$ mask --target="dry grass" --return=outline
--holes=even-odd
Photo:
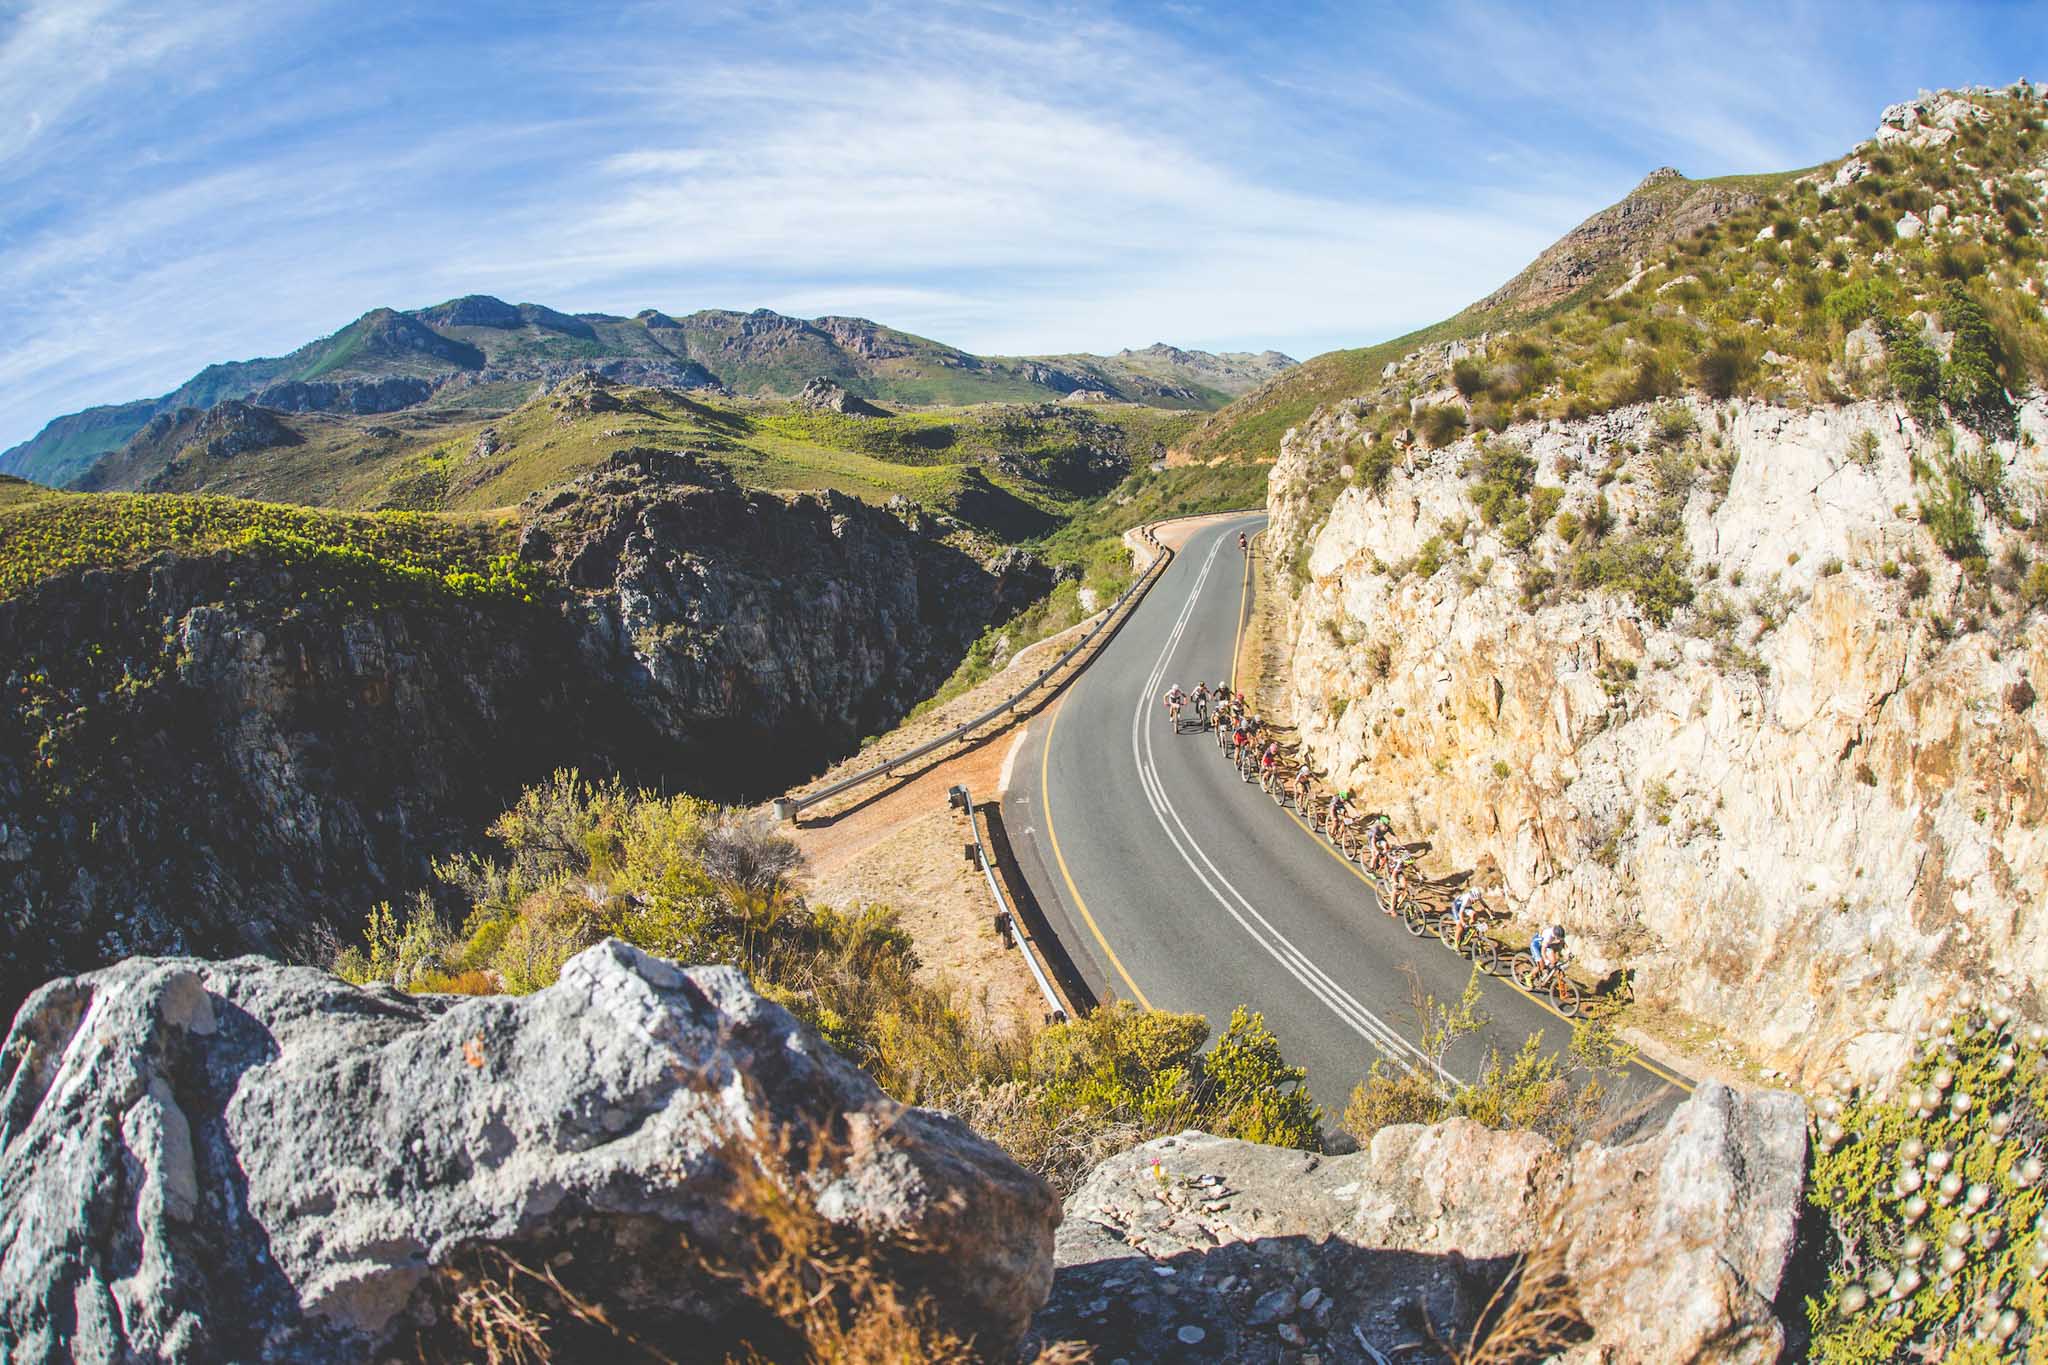
[[[651,1340],[624,1327],[601,1286],[571,1289],[550,1265],[536,1269],[498,1247],[485,1247],[443,1273],[451,1304],[449,1320],[468,1352],[422,1338],[421,1359],[479,1359],[491,1365],[539,1365],[595,1358],[672,1365],[679,1360],[719,1360],[735,1365],[898,1365],[902,1362],[969,1365],[996,1357],[945,1324],[940,1303],[903,1287],[894,1264],[938,1254],[901,1237],[886,1245],[822,1216],[813,1197],[848,1153],[842,1140],[811,1141],[804,1157],[790,1133],[772,1139],[734,1136],[722,1161],[733,1177],[726,1199],[741,1235],[717,1248],[693,1245],[679,1234],[671,1247],[676,1301],[728,1299],[714,1320],[689,1331],[688,1344]],[[1033,1365],[1077,1365],[1092,1358],[1087,1346],[1069,1341],[1041,1350]]]
[[[1558,1206],[1553,1204],[1542,1220],[1535,1247],[1518,1258],[1510,1273],[1491,1295],[1465,1344],[1456,1347],[1437,1338],[1437,1345],[1460,1365],[1516,1365],[1553,1358],[1594,1335],[1581,1310],[1578,1288],[1568,1270],[1570,1242],[1564,1230]]]

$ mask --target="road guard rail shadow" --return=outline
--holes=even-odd
[[[1040,670],[1033,679],[997,705],[941,735],[895,757],[845,777],[815,791],[781,797],[773,804],[778,820],[796,821],[805,809],[874,780],[902,773],[906,781],[926,770],[904,771],[917,761],[961,741],[989,722],[1012,715],[1020,704],[1037,691],[1066,664],[1099,641],[1106,643],[1130,616],[1126,609],[1161,572],[1173,556],[1158,540],[1151,525],[1138,528],[1140,535],[1153,551],[1153,559],[1112,604],[1099,622],[1063,654]],[[880,792],[839,815],[849,814],[887,793]],[[1069,678],[1045,693],[1054,696]]]
[[[1046,962],[1046,966],[1077,1017],[1092,1013],[1101,1003],[1046,918],[1028,882],[1018,865],[1004,824],[1000,801],[989,801],[979,808],[987,827],[989,849],[1015,914]]]

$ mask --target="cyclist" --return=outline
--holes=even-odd
[[[1186,700],[1186,695],[1177,683],[1169,688],[1164,697],[1164,701],[1177,734],[1181,727],[1180,717],[1182,708]]]
[[[1477,889],[1469,886],[1453,896],[1449,908],[1454,926],[1461,931],[1478,920],[1481,897]]]
[[[1244,718],[1239,718],[1236,722],[1232,733],[1233,747],[1233,756],[1238,765],[1242,767],[1246,747],[1251,740]]]
[[[1246,533],[1241,531],[1237,538],[1240,551],[1248,554],[1248,539]]]
[[[1566,933],[1562,925],[1553,924],[1533,935],[1530,944],[1530,955],[1540,969],[1555,970],[1560,969],[1566,947]]]
[[[1261,771],[1262,787],[1269,791],[1276,776],[1279,756],[1279,745],[1277,739],[1268,741],[1261,751],[1259,760]]]
[[[1293,777],[1292,784],[1295,805],[1298,810],[1305,810],[1312,783],[1312,777],[1309,763],[1305,754]]]
[[[1206,682],[1198,680],[1192,699],[1196,717],[1200,728],[1207,728],[1210,694]]]
[[[1329,801],[1327,816],[1328,828],[1334,840],[1341,823],[1349,824],[1353,817],[1350,807],[1351,793],[1347,790],[1333,791]]]
[[[1370,822],[1368,830],[1374,867],[1383,871],[1392,854],[1393,844],[1390,818],[1383,812]]]
[[[1404,898],[1406,884],[1407,858],[1405,854],[1397,851],[1389,858],[1388,885],[1388,895],[1384,903],[1385,912],[1390,916],[1394,915],[1398,906]]]

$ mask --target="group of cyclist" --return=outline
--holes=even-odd
[[[1162,698],[1177,734],[1184,728],[1183,711],[1192,708],[1197,728],[1215,727],[1220,745],[1249,780],[1255,774],[1267,792],[1291,797],[1296,808],[1308,814],[1315,784],[1311,765],[1303,760],[1288,778],[1281,777],[1282,746],[1244,696],[1222,681],[1212,688],[1203,680],[1190,692],[1174,683]],[[1379,899],[1384,914],[1396,917],[1410,897],[1415,870],[1413,855],[1395,842],[1390,818],[1383,812],[1369,814],[1358,810],[1350,789],[1332,790],[1321,823],[1341,849],[1349,843],[1359,851],[1358,861],[1384,878],[1385,892]],[[1445,914],[1452,944],[1460,943],[1495,913],[1476,887],[1466,887],[1452,896]],[[1535,932],[1528,945],[1528,958],[1538,972],[1561,973],[1566,951],[1566,930],[1554,923]]]

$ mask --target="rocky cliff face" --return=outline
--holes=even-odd
[[[727,796],[768,793],[805,776],[895,719],[947,674],[991,617],[1047,586],[1028,566],[1003,576],[882,511],[845,498],[751,496],[677,456],[624,456],[527,512],[524,551],[560,585],[532,604],[424,593],[241,552],[196,559],[166,557],[135,571],[70,574],[1,604],[0,905],[11,947],[0,970],[0,1010],[46,978],[138,953],[316,952],[321,935],[353,937],[369,905],[424,883],[428,860],[471,844],[520,789],[560,766],[619,771],[632,781]]]
[[[1802,410],[1691,399],[1584,421],[1511,427],[1489,449],[1522,452],[1534,463],[1498,525],[1487,525],[1488,452],[1468,439],[1435,452],[1407,445],[1380,492],[1350,481],[1355,415],[1342,404],[1289,435],[1270,481],[1276,550],[1299,563],[1304,580],[1291,609],[1292,709],[1316,757],[1432,848],[1426,869],[1478,868],[1526,922],[1562,921],[1591,973],[1633,968],[1639,997],[1715,1025],[1761,1063],[1807,1080],[1893,1070],[1915,1029],[1960,991],[2009,996],[2034,1013],[2048,972],[2047,843],[2048,718],[2034,700],[2048,680],[2048,626],[2026,581],[2022,527],[2037,516],[2048,402],[2023,406],[2013,441],[1937,438],[1890,402]],[[1969,571],[1944,556],[1915,512],[1963,465],[1982,494],[1964,493],[1985,558]],[[1575,585],[1589,574],[1637,584],[1632,594]]]
[[[544,1323],[553,1359],[583,1359],[636,1339],[677,1358],[724,1358],[749,1343],[766,1358],[791,1358],[786,1331],[761,1293],[763,1204],[750,1175],[817,1222],[822,1254],[859,1254],[907,1301],[931,1305],[939,1326],[1000,1356],[1046,1293],[1057,1206],[1047,1186],[954,1120],[887,1100],[869,1079],[728,968],[684,969],[611,940],[570,961],[556,986],[530,997],[463,1000],[352,988],[321,972],[264,962],[143,959],[48,985],[22,1009],[0,1052],[0,1356],[18,1361],[473,1359],[489,1326]],[[576,1318],[553,1287],[603,1307],[611,1336]]]
[[[1156,1140],[1101,1164],[1069,1200],[1056,1240],[1054,1292],[1033,1325],[1042,1340],[1087,1339],[1105,1356],[1258,1362],[1298,1361],[1306,1350],[1325,1360],[1382,1362],[1419,1349],[1425,1359],[1452,1358],[1481,1321],[1518,1258],[1527,1256],[1525,1284],[1557,1277],[1551,1309],[1568,1303],[1580,1325],[1504,1358],[1617,1362],[1777,1361],[1787,1338],[1774,1306],[1794,1243],[1804,1181],[1804,1107],[1795,1097],[1706,1087],[1675,1113],[1663,1132],[1622,1147],[1559,1152],[1535,1134],[1491,1131],[1469,1121],[1381,1129],[1364,1152],[1330,1158],[1194,1133]]]

